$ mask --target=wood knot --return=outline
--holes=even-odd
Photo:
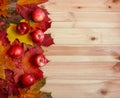
[[[81,9],[83,7],[79,6],[78,5],[77,9]]]
[[[119,55],[116,59],[120,60],[120,56]]]
[[[112,8],[109,4],[108,8]]]
[[[108,91],[105,89],[103,89],[99,92],[103,95],[107,95]]]
[[[120,0],[112,0],[113,3],[115,3],[119,1]]]
[[[120,72],[120,62],[116,63],[113,67],[113,70],[116,72]]]
[[[92,42],[93,41],[97,39],[96,37],[91,37]]]

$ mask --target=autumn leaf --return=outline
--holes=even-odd
[[[46,22],[42,21],[44,22],[36,23],[32,21],[30,21],[31,28],[34,30],[36,29],[40,29],[44,32],[49,28],[51,27],[51,22],[50,21]]]
[[[27,0],[29,1],[23,0],[18,0],[17,3],[17,4],[21,5],[30,4],[39,4],[49,1],[47,0]]]
[[[32,48],[26,52],[23,59],[22,60],[24,66],[23,67],[24,72],[27,73],[31,73],[35,75],[35,78],[39,79],[43,78],[43,72],[37,67],[30,62],[32,61],[30,61],[32,56],[36,54],[40,54],[38,53],[42,54],[43,52],[42,48],[37,46]]]
[[[2,43],[2,45],[9,45],[9,42],[6,36],[7,35],[6,30],[6,26],[4,22],[2,21],[0,21],[0,40]]]
[[[22,6],[17,4],[16,7],[17,12],[23,17],[27,20],[29,20],[31,16],[32,11],[37,8],[38,8],[37,5],[33,4],[22,5]]]
[[[41,94],[42,98],[53,98],[51,95],[51,93],[43,92],[41,92]]]
[[[30,44],[28,45],[33,45],[33,43],[31,39],[28,37],[30,37],[29,33],[25,34],[26,35],[21,35],[17,33],[16,28],[16,24],[10,24],[9,28],[7,30],[7,38],[9,39],[10,43],[14,42],[17,38],[21,43]]]
[[[4,98],[8,98],[8,96],[9,96],[13,95],[12,96],[20,94],[19,93],[18,88],[18,84],[15,83],[13,78],[13,74],[14,74],[12,70],[6,69],[5,70],[5,79],[0,79],[0,97]]]
[[[44,32],[49,28],[51,27],[51,21],[47,21],[47,19],[49,20],[51,19],[47,18],[46,17],[46,20],[43,21],[39,23],[37,23],[31,20],[30,23],[30,25],[33,31],[37,29],[39,29],[43,31]],[[55,43],[54,42],[54,41],[51,35],[52,34],[45,34],[45,37],[42,43],[37,43],[40,47],[41,45],[44,46],[48,47],[49,46]]]
[[[5,53],[2,52],[4,52],[6,48],[3,46],[2,47],[2,42],[0,40],[0,55]]]
[[[45,34],[45,37],[41,45],[48,47],[49,46],[53,44],[54,44],[53,37],[52,39],[51,34]]]
[[[7,17],[11,17],[11,15],[8,11],[8,7],[9,9],[8,5],[16,0],[0,0],[0,16]]]
[[[39,81],[38,81],[32,86],[31,87],[29,91],[26,93],[30,94],[29,93],[34,95],[34,94],[38,96],[37,98],[48,98],[52,98],[51,93],[43,92],[39,90],[46,84],[46,79],[45,78],[43,80]],[[36,98],[35,96],[32,98]]]
[[[7,57],[9,56],[3,55],[1,53],[0,58],[0,77],[1,79],[5,79],[5,69],[8,69],[13,70],[15,68],[15,64],[14,63],[11,59],[12,58]]]
[[[7,46],[5,45],[9,45],[9,41],[7,37],[6,36],[7,34],[5,30],[1,30],[3,31],[0,31],[0,40],[2,43],[2,45]]]
[[[39,92],[42,87],[46,84],[46,78],[41,79],[43,80],[37,80],[35,84],[32,86],[31,86],[30,90],[34,92]]]
[[[50,18],[48,16],[48,11],[47,13],[46,9],[41,8],[41,10],[43,10],[45,14],[46,15],[44,20],[40,22],[37,23],[31,20],[30,21],[30,25],[33,30],[38,29],[42,30],[44,32],[51,27],[51,23],[52,23]]]
[[[5,70],[5,74],[6,78],[5,76],[6,86],[7,84],[6,89],[7,93],[9,96],[12,95],[19,95],[18,84],[15,83],[14,78],[14,72],[11,70],[7,69]]]
[[[21,96],[21,98],[53,98],[49,96],[51,96],[51,94],[49,93],[41,92],[40,90],[46,83],[46,78],[45,78],[41,80],[37,80],[33,86],[32,85],[28,91],[22,90],[24,89],[19,89]]]
[[[12,60],[7,54],[8,48],[9,50],[9,45],[7,46],[3,46],[1,42],[0,43],[0,77],[1,79],[5,79],[5,69],[8,69],[13,70],[16,66],[14,62]]]
[[[7,17],[11,17],[11,16],[8,12],[3,10],[2,12],[0,9],[0,16]]]

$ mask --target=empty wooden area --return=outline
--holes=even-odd
[[[44,73],[47,78],[47,82],[46,86],[41,90],[45,91],[52,92],[53,98],[120,98],[120,41],[120,0],[51,0],[43,5],[47,9],[52,20],[52,28],[46,31],[52,33],[53,39],[54,37],[55,44],[48,48],[44,48],[45,54],[50,61],[43,69]]]

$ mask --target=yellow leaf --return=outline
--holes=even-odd
[[[30,4],[37,4],[40,3],[38,4],[43,3],[49,1],[47,0],[18,0],[17,3],[17,4],[21,5]]]
[[[16,28],[16,24],[10,24],[9,28],[7,30],[7,37],[11,43],[14,42],[15,39],[18,39],[21,43],[30,44],[28,45],[33,45],[33,42],[30,38],[30,37],[29,33],[25,34],[26,35],[21,35],[17,33]]]

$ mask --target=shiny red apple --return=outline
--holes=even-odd
[[[24,52],[23,47],[19,45],[14,45],[10,47],[9,51],[9,55],[12,57],[18,58],[22,57],[22,56]]]
[[[44,11],[40,8],[36,8],[32,13],[32,19],[36,22],[40,22],[44,20],[45,19],[45,15]]]
[[[22,77],[21,82],[22,80],[22,84],[26,87],[31,86],[35,83],[35,77],[31,74],[24,74]]]
[[[18,33],[22,35],[26,34],[29,30],[29,25],[25,22],[21,22],[17,24],[16,29]]]
[[[34,55],[31,59],[31,63],[36,66],[41,67],[43,66],[48,62],[44,55],[41,54],[38,54]]]
[[[31,33],[32,40],[36,43],[41,43],[44,39],[44,33],[40,30],[35,30],[35,31]]]

